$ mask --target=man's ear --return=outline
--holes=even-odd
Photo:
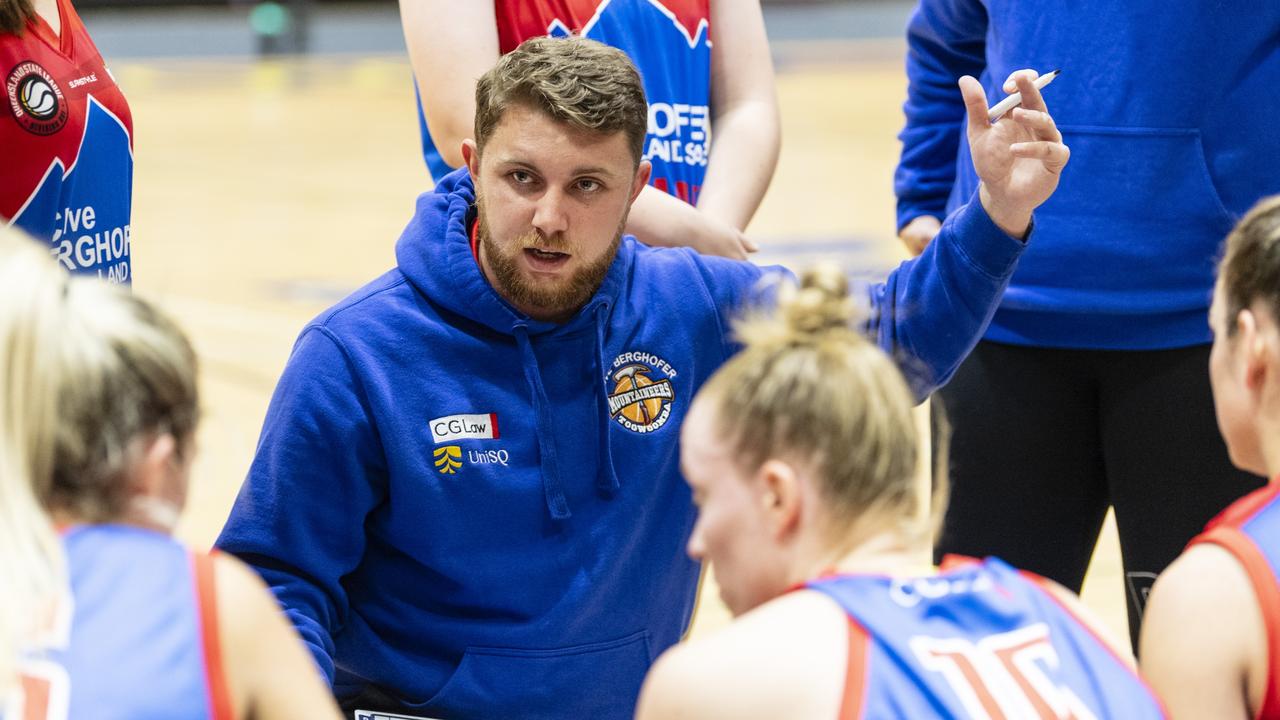
[[[461,149],[463,159],[473,179],[478,176],[479,168],[479,150],[474,140],[469,137],[463,141]]]
[[[788,463],[778,459],[771,459],[763,463],[757,472],[757,486],[759,490],[759,499],[769,528],[775,539],[781,539],[794,534],[799,524],[804,501],[800,478],[794,467]]]
[[[630,199],[630,203],[634,203],[640,193],[648,183],[652,170],[652,166],[650,162],[646,160],[641,160],[637,168],[633,182],[632,193]]]

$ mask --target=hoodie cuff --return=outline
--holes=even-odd
[[[1034,234],[1035,219],[1033,215],[1024,241],[1007,234],[997,226],[984,209],[975,191],[969,202],[955,211],[946,221],[944,229],[949,226],[955,247],[967,258],[972,266],[992,277],[1007,277],[1025,249]]]

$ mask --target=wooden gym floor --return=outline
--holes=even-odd
[[[190,333],[201,357],[204,416],[189,502],[179,535],[204,548],[215,539],[249,465],[268,400],[297,334],[309,318],[393,265],[393,247],[419,193],[431,187],[420,154],[409,68],[403,56],[329,56],[282,60],[160,60],[115,62],[112,69],[132,104],[137,133],[133,241],[135,291],[163,304]],[[783,152],[772,186],[749,231],[764,247],[756,261],[797,266],[830,256],[861,273],[882,275],[905,256],[894,237],[892,180],[905,84],[899,40],[796,45],[779,64],[778,88],[783,120]],[[1125,637],[1125,599],[1113,525],[1108,521],[1085,591],[1085,599],[1119,637]],[[710,582],[703,593],[694,633],[723,624],[727,617]]]

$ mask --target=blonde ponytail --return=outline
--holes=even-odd
[[[750,472],[772,456],[807,466],[818,479],[830,514],[832,540],[848,544],[888,529],[925,537],[931,529],[919,513],[920,498],[914,483],[919,447],[910,391],[894,363],[858,331],[859,311],[848,294],[848,281],[837,266],[820,264],[804,274],[799,286],[780,287],[777,305],[771,311],[749,315],[734,325],[735,335],[746,347],[714,375],[699,394],[711,398],[721,430],[731,439],[740,467]]]

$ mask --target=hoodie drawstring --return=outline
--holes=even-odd
[[[557,454],[548,407],[549,403],[542,383],[537,359],[533,351],[526,324],[515,324],[512,329],[521,351],[525,376],[531,390],[536,421],[536,433],[540,450],[540,467],[546,503],[553,519],[562,521],[569,519],[571,515],[560,474]]]
[[[607,400],[608,390],[606,383],[608,379],[607,370],[608,364],[604,354],[604,333],[609,306],[606,302],[596,307],[596,339],[595,354],[599,363],[600,378],[597,384],[597,391],[599,399],[601,423],[599,444],[600,468],[597,474],[597,488],[607,497],[613,497],[620,488],[612,457],[611,438],[612,423]]]

